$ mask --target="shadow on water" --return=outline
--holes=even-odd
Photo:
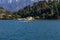
[[[60,40],[60,20],[39,20],[29,21],[25,21],[11,20],[0,20],[0,40]]]

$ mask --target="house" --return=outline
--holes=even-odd
[[[6,18],[5,17],[6,13],[5,15],[6,12],[4,8],[0,7],[0,19]]]
[[[1,14],[0,15],[1,20],[3,18],[5,18],[5,14],[3,13]]]
[[[8,13],[7,15],[6,13],[6,19],[13,19],[13,14],[12,13]]]

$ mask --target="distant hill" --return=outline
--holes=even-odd
[[[26,6],[30,4],[31,5],[33,5],[34,2],[30,0],[25,0],[27,1],[21,0],[18,2],[17,2],[14,0],[13,1],[12,3],[8,3],[8,0],[3,3],[0,3],[0,7],[1,6],[7,10],[10,11],[16,11],[20,9],[25,7]]]

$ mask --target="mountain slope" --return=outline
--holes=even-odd
[[[10,0],[5,0],[7,1],[0,2],[0,6],[4,7],[6,10],[11,11],[16,11],[30,4],[31,5],[33,5],[34,1],[28,0],[21,0],[15,1],[17,0],[12,0],[12,2],[11,3],[7,2]]]

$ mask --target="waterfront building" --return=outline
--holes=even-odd
[[[6,14],[5,15],[6,12],[4,8],[0,7],[0,18],[4,18]]]

